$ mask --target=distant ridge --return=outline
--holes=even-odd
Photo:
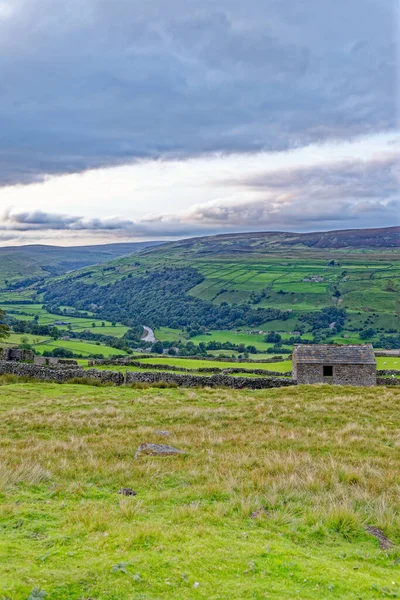
[[[165,244],[158,248],[152,248],[144,251],[147,255],[172,252],[176,255],[180,250],[184,253],[211,254],[263,253],[289,250],[326,249],[352,249],[356,251],[372,249],[400,249],[400,226],[383,228],[339,230],[320,232],[312,232],[304,233],[271,231],[222,234],[185,239]]]
[[[35,280],[61,274],[88,266],[113,260],[120,257],[140,252],[140,251],[162,242],[146,242],[122,243],[100,245],[66,247],[37,244],[33,245],[0,247],[0,289],[4,286],[6,282],[13,284],[25,280]]]

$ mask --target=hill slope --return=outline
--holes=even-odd
[[[256,313],[263,310],[280,310],[286,318],[290,315],[290,326],[279,325],[278,330],[297,331],[304,314],[328,307],[346,310],[353,315],[353,327],[373,326],[384,331],[399,330],[400,296],[400,227],[381,230],[361,230],[308,234],[282,234],[276,233],[224,235],[180,241],[145,250],[135,256],[122,258],[108,263],[106,267],[93,267],[52,281],[40,290],[45,293],[44,300],[53,304],[69,304],[88,310],[93,302],[106,319],[121,320],[128,325],[143,323],[155,327],[164,326],[178,328],[197,325],[205,325],[212,329],[228,329],[266,324],[274,315],[270,311],[263,322]],[[238,305],[237,315],[227,324],[224,306]],[[188,304],[188,297],[196,298],[197,303]],[[205,312],[216,318],[204,319]],[[216,314],[212,306],[223,309]]]
[[[311,250],[350,250],[357,251],[400,249],[400,227],[345,230],[323,232],[301,233],[275,232],[240,233],[193,238],[182,240],[164,245],[158,249],[152,249],[147,252],[156,255],[176,254],[185,255],[191,254],[212,256],[225,255],[233,255],[250,253],[254,256],[256,254],[277,253],[294,251],[295,252]]]
[[[76,247],[64,247],[41,245],[31,245],[16,247],[0,247],[0,287],[4,286],[6,282],[13,284],[25,279],[40,278],[64,273],[90,265],[108,261],[114,258],[134,253],[160,242],[140,242],[138,243],[128,243],[88,246]]]
[[[200,335],[213,336],[218,331],[215,341],[234,343],[239,333],[245,335],[248,345],[254,347],[252,335],[254,329],[260,331],[261,349],[265,349],[265,332],[276,331],[286,340],[295,339],[298,331],[308,339],[359,343],[359,332],[366,330],[370,332],[363,340],[381,344],[382,335],[400,334],[400,228],[373,229],[305,234],[271,233],[237,234],[183,240],[158,246],[96,266],[92,266],[43,281],[28,291],[33,302],[46,303],[52,313],[58,314],[60,306],[72,306],[81,311],[92,311],[97,318],[119,322],[140,332],[143,325],[156,329],[167,328],[160,339],[171,341],[180,333],[198,343],[214,340]],[[7,294],[0,298],[7,303],[15,299]],[[25,299],[19,294],[18,301]]]

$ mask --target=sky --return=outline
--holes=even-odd
[[[176,0],[0,0],[0,246],[36,243],[69,245],[169,239],[238,231],[308,231],[400,225],[399,32],[400,0]]]

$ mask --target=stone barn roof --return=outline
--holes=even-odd
[[[371,344],[366,344],[362,345],[298,345],[294,347],[293,354],[293,361],[297,363],[318,364],[376,364],[375,354]]]

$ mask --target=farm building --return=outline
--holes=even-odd
[[[326,383],[335,385],[376,386],[376,361],[372,344],[364,345],[298,345],[293,348],[293,379],[297,380],[298,384]]]

